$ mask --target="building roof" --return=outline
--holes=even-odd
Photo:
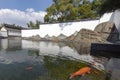
[[[14,29],[19,30],[26,29],[20,26],[16,26],[14,23],[13,25],[9,24],[3,24],[2,28],[4,26],[7,30],[10,29]]]

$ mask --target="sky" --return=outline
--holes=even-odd
[[[5,23],[12,24],[21,25],[19,26],[27,27],[27,26],[26,24],[30,21],[36,22],[34,21],[38,20],[42,22],[44,22],[44,17],[46,13],[45,9],[46,11],[46,7],[47,8],[52,5],[52,0],[0,0],[0,23]]]

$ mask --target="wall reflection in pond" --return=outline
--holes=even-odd
[[[39,55],[46,55],[59,56],[68,57],[74,59],[75,58],[76,59],[83,60],[88,62],[93,61],[93,58],[88,54],[79,54],[75,48],[71,47],[64,43],[58,42],[60,43],[50,42],[43,42],[45,41],[36,42],[30,41],[22,40],[22,48],[25,49],[38,49],[39,51]]]
[[[21,40],[22,39],[15,39],[12,38],[8,39],[0,39],[0,49],[2,49],[8,51],[21,50],[22,45]]]

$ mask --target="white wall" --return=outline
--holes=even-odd
[[[112,17],[113,13],[107,13],[102,16],[101,17],[99,23],[101,23],[106,22],[111,20],[111,15]]]
[[[41,36],[39,37],[44,37],[48,34],[50,37],[55,36],[59,36],[57,35],[63,34],[67,36],[69,36],[76,32],[76,31],[80,31],[80,29],[84,28],[92,30],[94,30],[95,26],[99,23],[99,20],[91,20],[89,21],[85,21],[71,22],[61,23],[47,24],[42,24],[40,25],[40,29],[33,30],[35,29],[31,30],[22,30],[22,37],[29,37],[33,35],[37,35],[37,34]]]
[[[31,37],[31,36],[39,34],[40,30],[38,29],[33,29],[31,30],[23,30],[21,31],[22,37]]]
[[[75,32],[78,31],[80,31],[80,29],[84,28],[92,30],[94,30],[95,27],[100,23],[102,23],[108,21],[114,22],[120,34],[120,11],[118,10],[114,11],[116,12],[107,13],[102,16],[99,20],[95,20],[81,21],[71,22],[61,23],[47,24],[42,24],[40,25],[40,29],[34,30],[35,29],[31,30],[22,30],[22,37],[29,37],[33,35],[37,35],[37,34],[41,36],[39,37],[43,37],[48,34],[50,37],[55,36],[59,36],[57,35],[63,34],[67,36],[69,36]],[[120,37],[119,38],[120,40]]]
[[[111,20],[110,21],[114,22],[116,26],[117,30],[118,28],[119,34],[119,40],[120,38],[120,10],[116,10],[111,17]]]
[[[116,10],[116,11],[111,13],[107,13],[102,16],[100,20],[100,23],[108,21],[114,22],[119,33],[119,40],[120,38],[120,10]]]
[[[87,21],[82,21],[76,22],[72,22],[71,25],[66,25],[61,32],[63,34],[67,36],[69,36],[76,32],[77,31],[79,31],[83,28],[87,29],[94,30],[94,28],[98,25],[99,21],[100,20],[91,20]]]
[[[44,24],[40,25],[40,34],[38,34],[42,37],[46,37],[44,36],[48,34],[51,38],[53,36],[57,36],[60,35],[61,31],[61,28],[59,27],[59,23],[57,24]]]

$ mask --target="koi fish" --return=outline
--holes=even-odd
[[[30,70],[34,67],[27,67],[26,70]]]
[[[86,67],[82,68],[77,71],[70,76],[69,79],[71,79],[77,76],[83,76],[87,73],[90,73],[91,69],[90,67]]]

